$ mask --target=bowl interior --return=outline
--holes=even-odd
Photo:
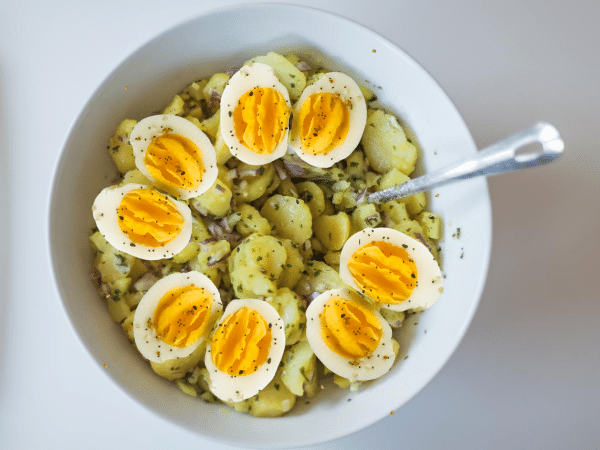
[[[206,437],[237,445],[261,447],[286,447],[312,444],[340,437],[370,425],[404,404],[432,379],[457,347],[475,311],[486,275],[491,239],[490,203],[485,180],[475,179],[434,191],[440,196],[430,196],[430,209],[443,217],[445,226],[442,246],[445,292],[438,303],[396,334],[402,344],[399,360],[388,375],[354,393],[335,388],[324,390],[308,404],[301,400],[289,415],[275,419],[259,419],[231,411],[220,405],[209,405],[180,393],[179,389],[157,376],[127,340],[119,325],[111,321],[89,278],[92,261],[88,237],[94,224],[91,212],[92,201],[114,175],[113,163],[106,151],[106,143],[120,121],[126,118],[140,119],[160,110],[174,95],[192,81],[237,66],[250,57],[272,51],[291,52],[323,66],[348,73],[360,83],[370,85],[386,108],[397,114],[421,148],[419,172],[431,170],[476,151],[475,146],[458,112],[436,82],[412,59],[388,41],[369,30],[350,21],[322,11],[300,7],[264,4],[224,9],[190,20],[160,35],[130,56],[104,81],[82,111],[69,133],[56,170],[50,208],[50,243],[53,268],[60,296],[79,337],[98,363],[121,388],[152,411]]]

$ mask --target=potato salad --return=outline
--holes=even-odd
[[[443,290],[438,258],[442,219],[428,209],[425,193],[377,205],[366,201],[369,193],[407,182],[415,167],[419,153],[396,117],[378,104],[374,91],[346,74],[327,70],[293,55],[270,53],[253,58],[238,67],[195,81],[176,94],[160,114],[122,121],[106,146],[120,175],[114,184],[100,191],[91,210],[96,224],[90,237],[94,258],[92,278],[109,312],[156,374],[176,384],[184,393],[209,403],[221,402],[240,412],[262,417],[278,417],[291,410],[299,399],[316,397],[330,378],[341,389],[357,390],[360,385],[383,376],[398,362],[399,345],[393,334],[408,315],[433,306]]]

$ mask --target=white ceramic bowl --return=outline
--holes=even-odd
[[[431,380],[456,349],[473,316],[484,285],[491,243],[491,213],[486,181],[478,178],[436,190],[440,197],[430,196],[430,208],[444,218],[443,270],[446,275],[444,294],[436,305],[418,317],[418,325],[407,322],[399,336],[401,352],[397,363],[385,377],[354,393],[331,386],[307,404],[302,400],[283,418],[260,419],[226,410],[222,404],[209,405],[181,393],[175,386],[156,375],[128,341],[118,324],[113,323],[89,278],[92,260],[88,237],[94,224],[90,208],[97,193],[108,184],[114,169],[105,144],[119,122],[126,118],[140,119],[162,108],[172,96],[193,80],[239,65],[250,57],[272,50],[295,53],[330,68],[340,70],[372,85],[382,104],[399,116],[423,150],[417,173],[436,168],[476,151],[472,138],[455,107],[434,80],[413,60],[396,46],[368,29],[333,14],[303,7],[263,4],[223,9],[192,19],[158,36],[130,56],[102,83],[78,117],[68,135],[55,174],[49,221],[52,262],[59,294],[76,331],[101,368],[128,394],[155,413],[206,437],[235,445],[257,447],[289,447],[312,444],[344,436],[370,425],[405,404]],[[451,237],[458,227],[461,231],[460,238]]]

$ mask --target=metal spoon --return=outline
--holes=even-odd
[[[408,196],[456,181],[481,176],[486,176],[524,168],[539,166],[551,162],[561,155],[564,149],[564,143],[555,127],[547,123],[541,122],[528,129],[507,138],[480,151],[473,157],[464,159],[427,174],[398,185],[370,194],[366,197],[366,201],[374,203],[384,203],[388,201]],[[541,150],[530,152],[524,151],[529,144],[541,143]]]

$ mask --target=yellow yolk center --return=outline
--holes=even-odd
[[[241,96],[233,112],[235,132],[238,139],[242,144],[257,154],[272,154],[283,139],[288,128],[289,112],[286,102],[282,94],[273,88],[255,88]]]
[[[171,187],[182,189],[192,190],[198,187],[202,179],[205,169],[202,161],[201,152],[194,142],[183,136],[171,133],[167,133],[162,135],[154,137],[149,145],[144,158],[144,163],[148,171],[152,177],[161,183]]]
[[[300,135],[302,148],[305,152],[315,154],[326,154],[345,140],[349,128],[350,116],[348,107],[338,94],[324,93],[318,94],[312,94],[302,105],[300,110],[297,131]]]
[[[408,299],[416,286],[417,280],[417,268],[415,263],[407,252],[401,247],[382,241],[369,243],[354,252],[348,264],[348,268],[360,290],[377,302],[388,304],[398,304]]]
[[[269,354],[272,336],[270,326],[260,313],[250,307],[242,307],[234,313],[228,316],[217,328],[211,340],[211,358],[216,367],[223,372],[236,376],[245,376],[253,373],[266,361]]]
[[[203,288],[202,289],[193,285],[172,289],[163,296],[156,307],[153,319],[153,327],[156,331],[158,338],[170,345],[181,348],[186,347],[194,343],[203,336],[209,321],[213,298],[211,294]]]
[[[184,223],[184,218],[179,212],[174,202],[164,195],[151,188],[133,190],[126,194],[121,201],[118,210],[118,222],[121,229],[130,239],[134,243],[154,247],[161,247],[173,240],[181,231]]]
[[[322,339],[332,351],[346,358],[357,360],[371,355],[378,345],[382,334],[382,328],[378,319],[372,311],[359,303],[336,296],[326,302],[320,315]]]

